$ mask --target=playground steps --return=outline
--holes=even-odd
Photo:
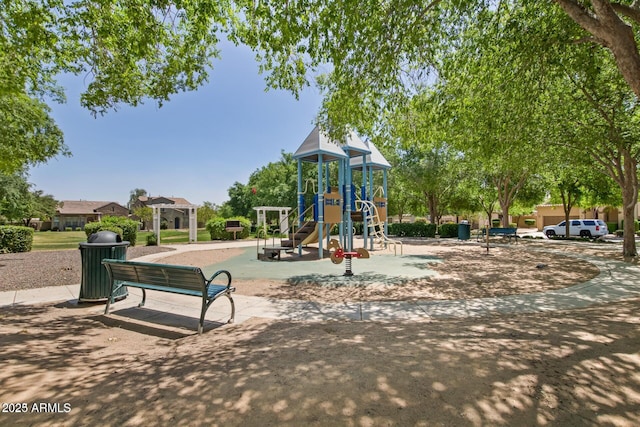
[[[303,241],[306,237],[313,233],[316,227],[316,221],[308,221],[301,226],[295,233],[289,232],[289,239],[285,239],[281,241],[281,246],[294,248],[294,240],[296,245]]]

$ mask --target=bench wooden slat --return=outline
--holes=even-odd
[[[205,314],[208,308],[219,296],[224,295],[229,298],[232,308],[229,324],[233,321],[235,312],[235,305],[230,293],[236,290],[231,285],[231,274],[225,270],[217,271],[209,280],[205,277],[201,269],[197,267],[147,263],[121,260],[104,259],[102,263],[107,270],[111,281],[111,290],[104,313],[108,314],[110,304],[113,303],[113,295],[115,290],[123,286],[128,286],[143,289],[143,299],[139,306],[143,306],[146,300],[146,290],[160,291],[198,297],[202,298],[201,316],[198,331],[202,334]],[[211,283],[217,276],[228,276],[226,285]]]
[[[194,290],[180,288],[170,287],[162,285],[156,285],[144,283],[125,281],[120,284],[123,286],[128,286],[143,289],[150,290],[159,291],[178,294],[185,295],[201,297],[202,296],[202,292]]]

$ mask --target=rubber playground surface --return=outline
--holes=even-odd
[[[204,268],[205,275],[212,274],[218,270],[223,269],[233,272],[233,280],[253,280],[264,279],[281,280],[293,284],[299,283],[338,286],[358,286],[375,283],[382,284],[398,284],[407,281],[437,275],[434,271],[424,266],[429,264],[443,262],[440,258],[430,255],[406,254],[401,256],[399,247],[396,256],[392,250],[375,250],[370,252],[370,258],[352,258],[352,268],[353,276],[344,276],[346,261],[339,264],[334,264],[329,257],[329,253],[325,251],[324,258],[318,259],[318,248],[305,249],[303,253],[304,260],[300,260],[298,254],[282,255],[282,260],[271,260],[267,261],[257,260],[256,247],[248,247],[243,249],[242,254],[208,266]]]

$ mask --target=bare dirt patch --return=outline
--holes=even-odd
[[[394,284],[372,282],[354,286],[334,286],[330,283],[312,283],[292,280],[280,281],[267,279],[253,280],[233,280],[239,294],[286,299],[297,299],[322,302],[441,300],[480,298],[542,292],[566,287],[589,280],[599,274],[599,269],[589,262],[566,256],[527,250],[525,245],[490,248],[489,254],[478,246],[431,243],[421,245],[405,245],[404,254],[428,255],[438,258],[437,262],[421,261],[426,269],[435,270],[439,275],[415,280],[402,280]],[[201,251],[169,255],[158,261],[164,263],[204,267],[241,254],[241,249]]]
[[[639,300],[567,312],[414,322],[280,322],[256,319],[212,330],[202,335],[170,335],[159,329],[129,327],[111,324],[102,316],[91,315],[64,305],[15,307],[1,312],[0,383],[3,402],[24,405],[26,412],[17,413],[12,405],[0,414],[0,425],[74,426],[79,425],[127,426],[173,425],[178,426],[350,425],[357,426],[520,426],[539,425],[552,426],[585,425],[637,426],[640,421],[640,357]],[[41,403],[56,405],[43,412],[32,409]]]

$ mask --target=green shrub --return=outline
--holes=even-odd
[[[634,227],[635,231],[639,231],[640,229],[640,221],[636,220],[634,220]],[[622,220],[621,223],[621,229],[624,229],[624,220]],[[617,229],[617,226],[614,228]],[[609,223],[606,224],[609,225]],[[611,230],[610,228],[609,230]]]
[[[492,219],[491,221],[492,227],[500,227],[501,225],[501,220],[499,219]]]
[[[99,222],[92,222],[86,224],[84,230],[87,237],[91,236],[90,235],[103,230],[103,224]]]
[[[436,229],[435,224],[427,224],[423,222],[417,222],[413,223],[394,223],[389,225],[389,234],[394,236],[401,237],[435,237],[435,233]]]
[[[85,225],[85,233],[88,237],[92,234],[96,233],[100,231],[111,231],[119,235],[122,240],[127,240],[123,238],[123,232],[122,228],[114,226],[109,226],[103,223],[99,222],[93,222]]]
[[[441,225],[440,225],[438,230],[440,237],[445,238],[457,238],[458,236],[458,224],[450,223],[446,223]]]
[[[16,226],[0,226],[0,253],[12,253],[27,252],[31,251],[33,240],[34,229],[30,227]]]
[[[230,220],[239,221],[243,229],[241,232],[236,232],[236,238],[243,239],[249,237],[251,226],[251,222],[248,218],[237,216],[239,217],[225,218],[215,218],[208,221],[205,226],[206,229],[210,234],[212,240],[232,240],[235,233],[226,231],[226,221]]]
[[[93,222],[85,225],[85,232],[87,237],[99,231],[104,231],[106,230],[115,232],[121,236],[122,240],[129,241],[131,246],[135,246],[137,239],[137,234],[139,222],[122,217],[106,216],[99,222]]]
[[[536,220],[534,219],[525,219],[524,222],[527,227],[532,227],[536,225]]]
[[[65,227],[65,230],[63,231],[73,231],[73,228],[71,227]]]
[[[517,224],[515,223],[509,223],[509,228],[517,228]]]
[[[157,244],[157,238],[156,234],[150,234],[148,235],[147,236],[147,246],[156,246]]]
[[[354,232],[355,235],[363,235],[364,231],[364,223],[362,222],[356,222],[352,224],[355,231]]]
[[[618,223],[616,222],[606,222],[607,226],[608,229],[610,233],[614,233],[618,228]]]

